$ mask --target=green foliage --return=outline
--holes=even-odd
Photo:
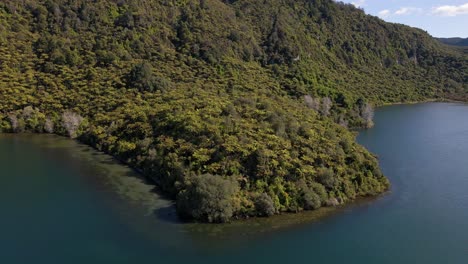
[[[380,171],[375,157],[355,142],[355,135],[345,128],[366,127],[372,125],[373,107],[388,103],[443,99],[468,100],[468,66],[466,53],[440,44],[421,30],[385,22],[351,6],[329,0],[311,1],[306,0],[234,1],[207,0],[203,1],[124,1],[6,0],[0,3],[0,132],[45,132],[74,137],[125,162],[156,182],[162,190],[177,199],[180,213],[201,221],[227,221],[231,218],[316,208],[348,201],[360,196],[375,195],[388,189],[389,183]]]
[[[179,214],[187,218],[210,222],[226,222],[231,219],[236,209],[234,208],[233,197],[238,190],[237,182],[231,180],[227,180],[220,177],[208,174],[203,175],[195,176],[188,179],[183,190],[177,195],[177,207]]]
[[[317,175],[317,181],[327,188],[331,189],[335,186],[336,182],[336,179],[333,170],[330,168],[322,168],[318,170]]]
[[[145,62],[135,65],[130,72],[128,78],[127,76],[128,81],[127,86],[131,88],[136,88],[143,93],[144,91],[153,92],[158,90],[160,91],[164,91],[170,87],[170,82],[166,79],[162,77],[158,77],[154,75],[152,67],[150,63]]]
[[[269,216],[273,215],[277,212],[276,211],[273,200],[272,199],[268,194],[264,193],[261,193],[255,200],[255,206],[256,210],[260,216]]]
[[[320,199],[319,195],[317,195],[314,191],[310,190],[308,190],[304,192],[304,209],[309,210],[314,210],[320,208],[322,204],[322,202]]]

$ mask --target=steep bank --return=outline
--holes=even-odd
[[[375,195],[388,189],[388,182],[379,170],[376,159],[356,142],[345,126],[368,126],[372,120],[372,105],[443,98],[466,100],[468,66],[465,55],[440,44],[422,30],[386,23],[351,6],[329,1],[225,1],[213,0],[191,1],[143,1],[129,0],[89,2],[81,0],[17,1],[7,0],[0,3],[0,97],[0,130],[6,132],[34,131],[55,133],[75,137],[128,163],[156,181],[164,191],[177,199],[181,215],[203,221],[226,221],[237,216],[271,215],[284,211],[297,211],[345,202],[359,196]]]

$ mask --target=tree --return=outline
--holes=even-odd
[[[322,203],[319,195],[315,193],[312,189],[306,188],[308,189],[303,190],[304,209],[309,210],[315,210],[319,208],[320,208]]]
[[[318,182],[322,184],[326,187],[328,188],[332,188],[335,185],[336,181],[334,174],[333,169],[329,168],[321,168],[318,172],[317,179],[318,177]]]
[[[332,107],[333,104],[331,99],[328,97],[324,97],[323,99],[322,97],[322,102],[320,110],[320,113],[325,116],[326,116],[330,115],[330,111]]]
[[[313,97],[309,95],[305,95],[304,98],[304,100],[307,106],[308,107],[318,112],[320,109],[320,100],[317,98],[313,98]]]
[[[21,132],[22,129],[21,128],[20,123],[18,119],[16,114],[12,113],[8,114],[8,116],[10,123],[12,132]]]
[[[79,135],[77,133],[80,126],[84,119],[83,117],[76,113],[71,111],[67,111],[62,114],[62,125],[66,130],[67,133],[70,138],[75,138]]]
[[[363,118],[365,122],[365,126],[368,128],[372,127],[373,125],[374,112],[374,108],[368,103],[364,103],[366,104],[362,104],[360,108],[360,114],[362,118]]]
[[[54,133],[54,122],[49,118],[47,118],[44,125],[44,131],[49,134]]]
[[[26,106],[22,111],[21,115],[21,119],[24,123],[25,127],[26,130],[31,131],[38,132],[42,132],[45,121],[44,118],[46,117],[36,108],[31,107],[33,106]]]
[[[257,211],[260,216],[270,216],[275,214],[276,210],[274,206],[274,203],[272,199],[268,194],[264,193],[262,193],[256,198],[255,203],[255,207]]]
[[[145,91],[152,92],[158,90],[163,91],[170,87],[170,83],[167,79],[160,77],[155,76],[153,72],[153,68],[151,64],[147,62],[143,62],[134,66],[128,75],[127,80],[127,86],[131,88],[136,88],[141,91]]]
[[[186,184],[185,189],[180,192],[177,196],[177,208],[178,212],[182,217],[201,221],[214,222],[226,222],[231,219],[235,211],[233,200],[233,196],[238,192],[239,188],[237,182],[217,176],[209,174],[202,175],[191,177]]]

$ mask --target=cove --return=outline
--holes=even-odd
[[[376,113],[374,128],[359,132],[358,141],[378,156],[383,171],[392,183],[391,192],[373,201],[364,201],[344,208],[264,219],[255,219],[224,225],[186,224],[178,222],[172,202],[159,195],[157,190],[128,168],[119,164],[109,157],[70,140],[48,135],[0,135],[0,263],[276,263],[464,263],[468,257],[468,105],[453,103],[427,103],[381,107]]]

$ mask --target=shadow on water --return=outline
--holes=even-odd
[[[161,221],[173,224],[183,224],[179,218],[176,212],[175,205],[169,205],[171,206],[161,207],[154,210],[154,214],[157,219]]]

